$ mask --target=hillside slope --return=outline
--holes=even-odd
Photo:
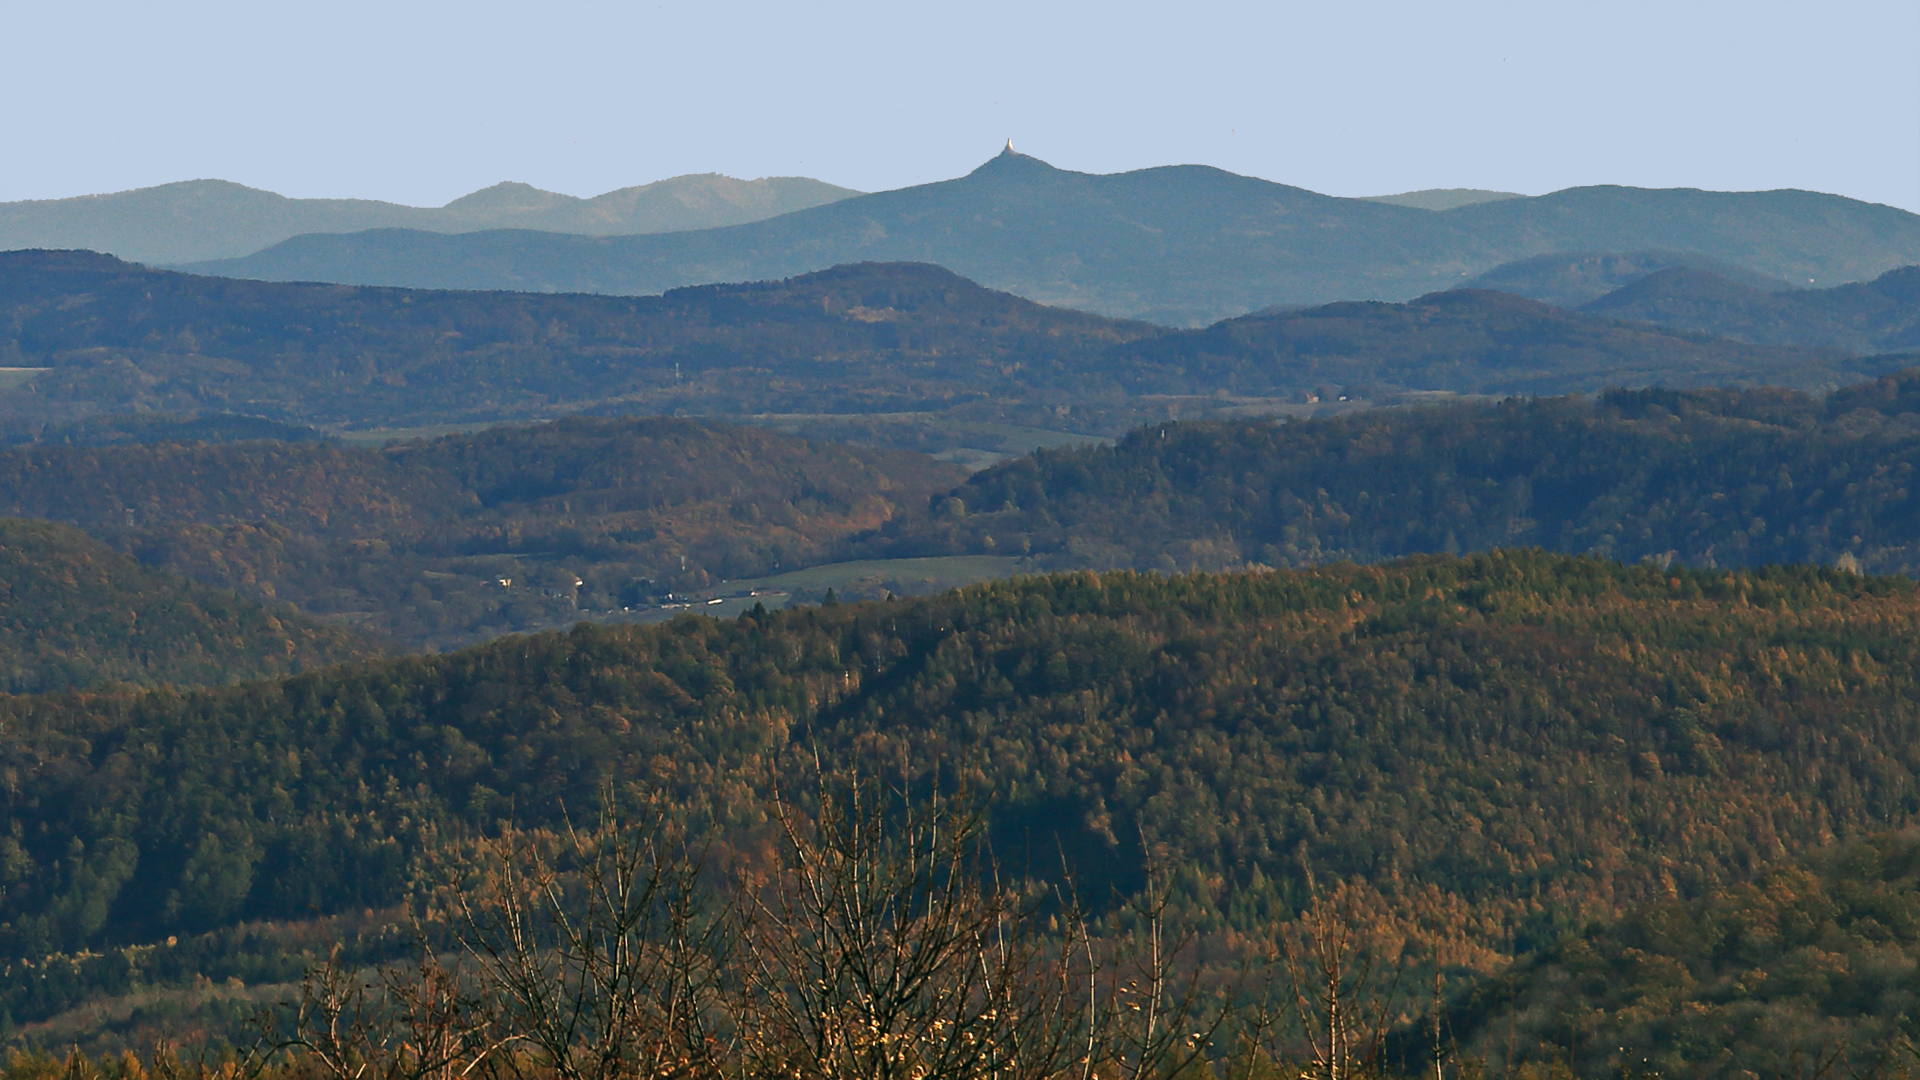
[[[1793,288],[1789,282],[1702,255],[1675,251],[1643,251],[1635,252],[1555,252],[1499,265],[1473,278],[1463,287],[1506,292],[1572,311],[1661,270],[1677,266],[1708,272],[1740,285],[1770,293]]]
[[[612,420],[577,418],[533,427],[509,427],[371,449],[324,443],[165,443],[95,447],[42,444],[0,451],[0,512],[68,521],[144,563],[255,596],[291,602],[312,613],[350,619],[416,645],[438,647],[614,613],[717,582],[822,562],[847,536],[875,529],[961,480],[964,471],[920,455],[822,444],[754,429],[670,419]]]
[[[1651,558],[1697,565],[1830,564],[1845,560],[1884,574],[1920,572],[1920,512],[1907,479],[1920,465],[1920,372],[1909,371],[1820,399],[1779,391],[1612,392],[1595,399],[1566,398],[1366,413],[1282,424],[1265,421],[1161,425],[1134,432],[1112,447],[1048,451],[977,474],[953,493],[966,513],[896,521],[864,544],[869,555],[920,555],[996,551],[1032,554],[1048,565],[1174,569],[1376,561],[1420,553],[1525,545],[1632,560]]]
[[[1635,320],[1735,340],[1766,344],[1843,350],[1857,354],[1886,353],[1920,350],[1920,265],[1891,270],[1873,280],[1824,289],[1766,290],[1695,267],[1674,266],[1649,275],[1584,305],[1579,311],[1609,318]]]
[[[243,256],[300,234],[355,232],[371,228],[402,227],[439,232],[523,228],[598,235],[647,233],[720,227],[754,221],[848,197],[858,193],[806,178],[778,177],[747,181],[708,173],[676,177],[583,199],[540,190],[522,183],[504,183],[469,194],[438,208],[420,208],[372,200],[290,198],[221,180],[194,180],[111,194],[0,203],[0,249],[88,249],[146,263],[173,263]]]
[[[1116,347],[1112,352],[1113,372],[1138,393],[1178,388],[1186,393],[1285,394],[1312,388],[1376,399],[1401,390],[1446,391],[1459,394],[1520,395],[1590,392],[1617,386],[1783,385],[1821,390],[1888,372],[1890,360],[1848,360],[1842,352],[1749,345],[1617,320],[1575,314],[1505,293],[1459,289],[1425,296],[1405,304],[1349,303],[1225,320],[1203,330],[1172,332]]]
[[[37,424],[93,413],[243,411],[304,423],[400,426],[554,416],[595,408],[633,412],[873,412],[947,406],[959,400],[1085,391],[1103,386],[1101,350],[1157,330],[1050,307],[982,288],[934,266],[853,265],[785,281],[706,287],[647,298],[416,291],[240,281],[149,270],[87,253],[0,254],[0,364],[49,367],[20,389],[0,390],[0,411]]]
[[[44,521],[0,517],[0,694],[27,694],[113,684],[207,684],[266,677],[380,655],[380,644],[343,628],[323,624],[278,605],[271,607],[144,567],[73,528]]]
[[[1469,205],[1439,212],[1360,199],[1342,199],[1200,166],[1165,167],[1111,175],[1076,174],[1008,150],[960,179],[869,195],[734,228],[649,237],[588,238],[508,231],[451,236],[392,229],[348,235],[299,237],[245,258],[194,264],[197,272],[251,278],[455,288],[649,294],[696,283],[785,277],[857,261],[914,261],[938,264],[978,282],[1049,304],[1189,327],[1273,305],[1373,298],[1397,300],[1455,286],[1499,264],[1547,252],[1681,248],[1797,282],[1865,279],[1920,259],[1920,214],[1808,192],[1727,193],[1599,187]]]
[[[537,419],[584,412],[835,418],[848,430],[877,415],[941,425],[970,410],[1047,429],[1038,444],[1113,433],[1194,411],[1296,409],[1329,386],[1352,396],[1415,391],[1551,393],[1658,382],[1673,386],[1775,383],[1816,390],[1883,374],[1890,363],[1825,352],[1750,345],[1570,313],[1495,293],[1454,290],[1403,305],[1351,304],[1225,321],[1203,331],[1175,331],[1036,304],[923,264],[856,264],[780,281],[682,289],[654,298],[450,292],[244,281],[149,270],[89,253],[0,254],[0,365],[17,369],[0,393],[0,430],[18,438],[101,413],[253,413],[284,424],[373,429]]]
[[[0,700],[0,755],[16,773],[18,837],[3,840],[13,884],[0,900],[0,956],[19,957],[398,902],[414,854],[459,830],[554,823],[606,784],[643,784],[724,855],[762,841],[768,764],[796,747],[842,774],[858,767],[922,790],[933,781],[982,793],[1009,868],[1027,851],[1035,873],[1064,851],[1090,900],[1106,907],[1141,884],[1143,836],[1172,870],[1181,917],[1200,929],[1258,926],[1295,913],[1308,894],[1304,870],[1347,883],[1397,927],[1483,973],[1577,925],[1679,892],[1702,895],[1838,836],[1915,821],[1920,711],[1912,583],[1801,569],[1745,573],[1674,571],[1517,553],[1389,566],[1211,578],[1071,575],[976,587],[938,598],[517,638],[450,655],[399,659],[219,691]]]

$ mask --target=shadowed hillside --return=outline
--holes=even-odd
[[[869,554],[925,555],[991,551],[1030,554],[1046,565],[1178,569],[1382,560],[1419,553],[1533,545],[1561,551],[1712,566],[1840,562],[1891,574],[1920,572],[1920,512],[1906,479],[1920,464],[1920,404],[1913,370],[1817,399],[1780,390],[1609,392],[1598,399],[1568,398],[1371,412],[1281,425],[1268,421],[1153,426],[1131,434],[1112,447],[1048,451],[977,474],[951,496],[965,512],[897,521],[866,543]]]
[[[304,423],[392,426],[547,417],[593,408],[631,412],[868,412],[936,408],[988,398],[1076,394],[1109,386],[1099,360],[1105,346],[1156,332],[1155,328],[1037,305],[924,265],[850,266],[787,281],[688,289],[652,298],[441,292],[248,282],[155,271],[84,253],[26,253],[0,255],[0,364],[50,368],[19,389],[0,393],[0,409],[34,425],[94,412],[253,412]]]
[[[184,685],[238,681],[372,657],[384,651],[378,643],[343,628],[324,625],[283,606],[269,606],[146,568],[70,527],[42,521],[0,517],[0,693],[19,694],[92,687],[115,683]]]
[[[1349,303],[1227,320],[1202,330],[1169,333],[1115,348],[1114,367],[1139,392],[1178,387],[1189,393],[1281,394],[1319,387],[1373,400],[1401,390],[1441,390],[1465,394],[1497,395],[1590,392],[1614,386],[1784,385],[1820,390],[1886,373],[1896,362],[1872,359],[1850,361],[1838,350],[1817,351],[1743,344],[1569,312],[1503,293],[1462,289],[1422,297],[1406,304]]]
[[[1920,350],[1920,265],[1895,269],[1873,280],[1825,289],[1765,290],[1700,269],[1677,266],[1648,275],[1583,306],[1581,312],[1610,318],[1631,319],[1735,340],[1766,344],[1842,350],[1858,354],[1885,353]]]
[[[860,264],[781,281],[682,289],[656,298],[447,292],[243,281],[148,270],[86,253],[0,254],[0,362],[12,386],[0,390],[0,421],[17,439],[100,413],[252,413],[282,424],[357,429],[479,424],[586,412],[725,415],[934,451],[981,445],[993,423],[1026,429],[1013,453],[1181,416],[1315,409],[1341,395],[1378,401],[1404,390],[1461,393],[1560,393],[1619,385],[1782,384],[1816,390],[1883,374],[1889,364],[1823,352],[1748,345],[1568,313],[1502,294],[1455,290],[1402,305],[1352,303],[1227,321],[1202,331],[1179,332],[1035,304],[922,264]]]
[[[1751,271],[1721,260],[1691,253],[1671,251],[1644,251],[1620,253],[1551,253],[1507,263],[1484,272],[1467,283],[1466,287],[1506,292],[1567,309],[1576,309],[1659,271],[1674,267],[1684,267],[1710,273],[1745,287],[1772,293],[1793,288],[1790,282]]]
[[[369,448],[271,442],[169,443],[99,447],[39,445],[0,451],[0,512],[65,520],[149,565],[260,597],[292,602],[308,612],[352,620],[418,645],[447,646],[512,631],[557,626],[657,602],[669,592],[702,592],[720,579],[772,573],[824,561],[846,536],[873,529],[957,482],[964,472],[924,456],[809,442],[760,430],[677,420],[575,420]]]

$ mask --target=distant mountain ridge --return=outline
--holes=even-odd
[[[1370,201],[1437,211],[1442,211],[1479,203],[1527,197],[1519,193],[1479,189],[1457,188],[1437,188],[1405,192],[1391,195],[1363,197]]]
[[[974,403],[1042,408],[1057,416],[1095,406],[1112,409],[1120,430],[1170,416],[1156,396],[1305,404],[1325,387],[1368,396],[1414,391],[1490,394],[1566,393],[1618,386],[1784,385],[1817,391],[1884,374],[1913,361],[1850,357],[1844,352],[1746,344],[1574,313],[1498,292],[1455,289],[1403,304],[1345,302],[1281,315],[1241,317],[1198,331],[1177,331],[1036,304],[925,264],[855,264],[772,282],[689,287],[658,297],[445,292],[237,280],[152,270],[89,253],[19,252],[0,255],[0,365],[34,370],[22,385],[0,391],[0,424],[24,435],[99,413],[248,413],[285,423],[350,428],[484,423],[594,412],[725,415],[933,413]]]
[[[523,231],[494,231],[451,236],[404,229],[297,237],[254,255],[181,267],[200,273],[237,277],[453,289],[502,289],[644,295],[690,284],[777,279],[853,262],[922,262],[940,265],[982,284],[1046,304],[1173,325],[1199,325],[1273,305],[1364,299],[1400,300],[1456,286],[1504,262],[1553,251],[1673,248],[1697,252],[1789,280],[1828,283],[1869,277],[1920,259],[1920,214],[1828,195],[1795,191],[1740,193],[1595,187],[1468,205],[1443,212],[1330,196],[1202,166],[1173,166],[1106,175],[1072,172],[1008,150],[958,179],[856,197],[746,225],[676,234],[598,238]]]
[[[1750,289],[1776,293],[1797,287],[1793,283],[1715,258],[1691,252],[1663,250],[1619,252],[1553,252],[1496,266],[1466,283],[1466,287],[1502,291],[1568,309],[1576,309],[1657,272],[1676,266],[1707,272]]]
[[[809,178],[781,177],[741,180],[717,174],[691,174],[583,198],[545,191],[523,183],[505,182],[464,196],[436,209],[370,200],[291,198],[221,180],[193,180],[111,194],[0,203],[0,250],[81,248],[109,253],[133,261],[163,264],[242,256],[301,234],[355,232],[373,228],[399,227],[446,233],[515,227],[592,235],[636,234],[712,228],[749,222],[835,201],[859,193]]]
[[[1920,349],[1920,265],[1892,270],[1873,280],[1823,289],[1768,290],[1687,265],[1674,265],[1641,278],[1579,308],[1583,313],[1618,319],[1629,319],[1756,344],[1839,349],[1858,354],[1887,353]]]

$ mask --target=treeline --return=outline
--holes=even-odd
[[[1620,920],[1593,924],[1492,978],[1462,986],[1440,1011],[1450,1048],[1501,1073],[1511,1064],[1554,1064],[1575,1076],[1638,1075],[1716,1077],[1809,1075],[1908,1076],[1920,1062],[1911,1027],[1915,1002],[1914,971],[1920,961],[1920,838],[1907,830],[1879,833],[1825,846],[1804,859],[1767,869],[1752,879],[1639,907]],[[1414,1025],[1391,1036],[1389,1055],[1411,1065],[1428,1056],[1430,1040]]]
[[[379,655],[385,651],[379,642],[344,628],[326,625],[283,605],[267,605],[151,570],[73,528],[44,521],[0,518],[0,694],[28,694],[112,684],[206,684],[265,677]]]
[[[98,447],[39,444],[0,451],[0,512],[69,522],[148,566],[355,623],[417,645],[457,644],[509,631],[551,627],[731,579],[823,562],[846,536],[874,529],[962,478],[961,470],[919,455],[810,442],[761,430],[670,419],[610,420],[578,418],[533,427],[507,427],[374,449],[319,442],[160,443]]]
[[[1079,574],[979,586],[937,598],[519,637],[444,656],[396,659],[225,689],[10,699],[1,703],[0,751],[9,776],[0,951],[29,958],[400,902],[415,860],[449,837],[553,822],[594,804],[605,785],[646,784],[693,834],[748,851],[764,836],[767,763],[796,746],[841,770],[991,794],[989,826],[1001,859],[1040,872],[1064,850],[1089,899],[1135,895],[1151,860],[1170,867],[1171,913],[1197,930],[1222,933],[1292,916],[1310,896],[1306,873],[1350,885],[1390,926],[1478,971],[1668,892],[1702,896],[1836,836],[1911,822],[1920,806],[1913,622],[1920,599],[1909,582],[1819,570],[1665,571],[1522,552],[1376,568],[1192,578]]]
[[[1260,564],[1285,567],[1522,545],[1629,560],[1646,558],[1706,567],[1806,563],[1905,573],[1920,567],[1920,513],[1909,479],[1920,459],[1920,377],[1909,371],[1817,398],[1786,391],[1616,391],[1589,398],[1511,400],[1492,405],[1387,410],[1293,423],[1258,421],[1162,425],[1136,431],[1114,446],[1047,450],[981,473],[933,504],[933,513],[892,522],[860,550],[905,555],[990,552],[1039,555],[1051,566],[1120,566],[1172,571]]]

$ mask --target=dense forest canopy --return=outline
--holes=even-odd
[[[977,474],[942,503],[947,512],[892,522],[863,549],[898,554],[1005,552],[1036,555],[1047,565],[1174,569],[1309,565],[1340,560],[1367,562],[1421,553],[1526,545],[1633,560],[1648,558],[1705,566],[1846,562],[1878,572],[1910,573],[1920,565],[1920,526],[1908,479],[1920,457],[1920,373],[1908,371],[1817,398],[1785,391],[1613,391],[1595,398],[1517,399],[1494,404],[1369,411],[1336,418],[1278,423],[1269,420],[1161,425],[1134,432],[1114,446],[1047,451]]]
[[[750,836],[762,811],[756,792],[771,756],[798,745],[847,767],[993,792],[992,812],[1006,844],[1064,845],[1092,888],[1137,888],[1145,840],[1177,869],[1186,913],[1208,927],[1287,914],[1302,901],[1301,861],[1406,904],[1405,917],[1473,963],[1489,964],[1574,917],[1609,915],[1673,889],[1699,895],[1834,835],[1907,822],[1917,811],[1911,622],[1920,600],[1910,583],[1823,570],[1676,571],[1520,552],[1379,567],[1190,578],[1077,574],[976,587],[935,598],[511,638],[454,654],[383,661],[231,689],[9,699],[1,704],[13,834],[2,943],[15,957],[396,901],[409,856],[439,831],[554,819],[563,806],[590,807],[601,784],[647,782],[717,838]]]
[[[66,521],[152,566],[263,598],[293,602],[309,612],[349,619],[418,645],[449,645],[519,629],[559,625],[727,579],[820,563],[847,536],[874,529],[960,480],[962,470],[916,454],[816,443],[760,430],[682,420],[608,420],[576,418],[543,425],[500,428],[373,449],[312,442],[159,443],[95,447],[43,443],[0,451],[0,512]]]
[[[378,655],[384,651],[381,643],[340,627],[325,625],[284,605],[267,605],[142,566],[73,528],[44,521],[0,517],[0,693],[21,694],[116,684],[203,684],[264,677]]]
[[[1623,1072],[1708,1078],[1801,1075],[1820,1069],[1862,1076],[1907,1075],[1916,968],[1920,968],[1920,836],[1903,829],[1826,846],[1807,858],[1768,868],[1751,879],[1649,904],[1616,921],[1590,926],[1495,977],[1462,991],[1446,1011],[1446,1028],[1467,1054],[1498,1067],[1513,1058],[1558,1062],[1578,1076],[1617,1076]],[[1394,1040],[1404,1060],[1428,1058],[1428,1043],[1409,1030]]]

